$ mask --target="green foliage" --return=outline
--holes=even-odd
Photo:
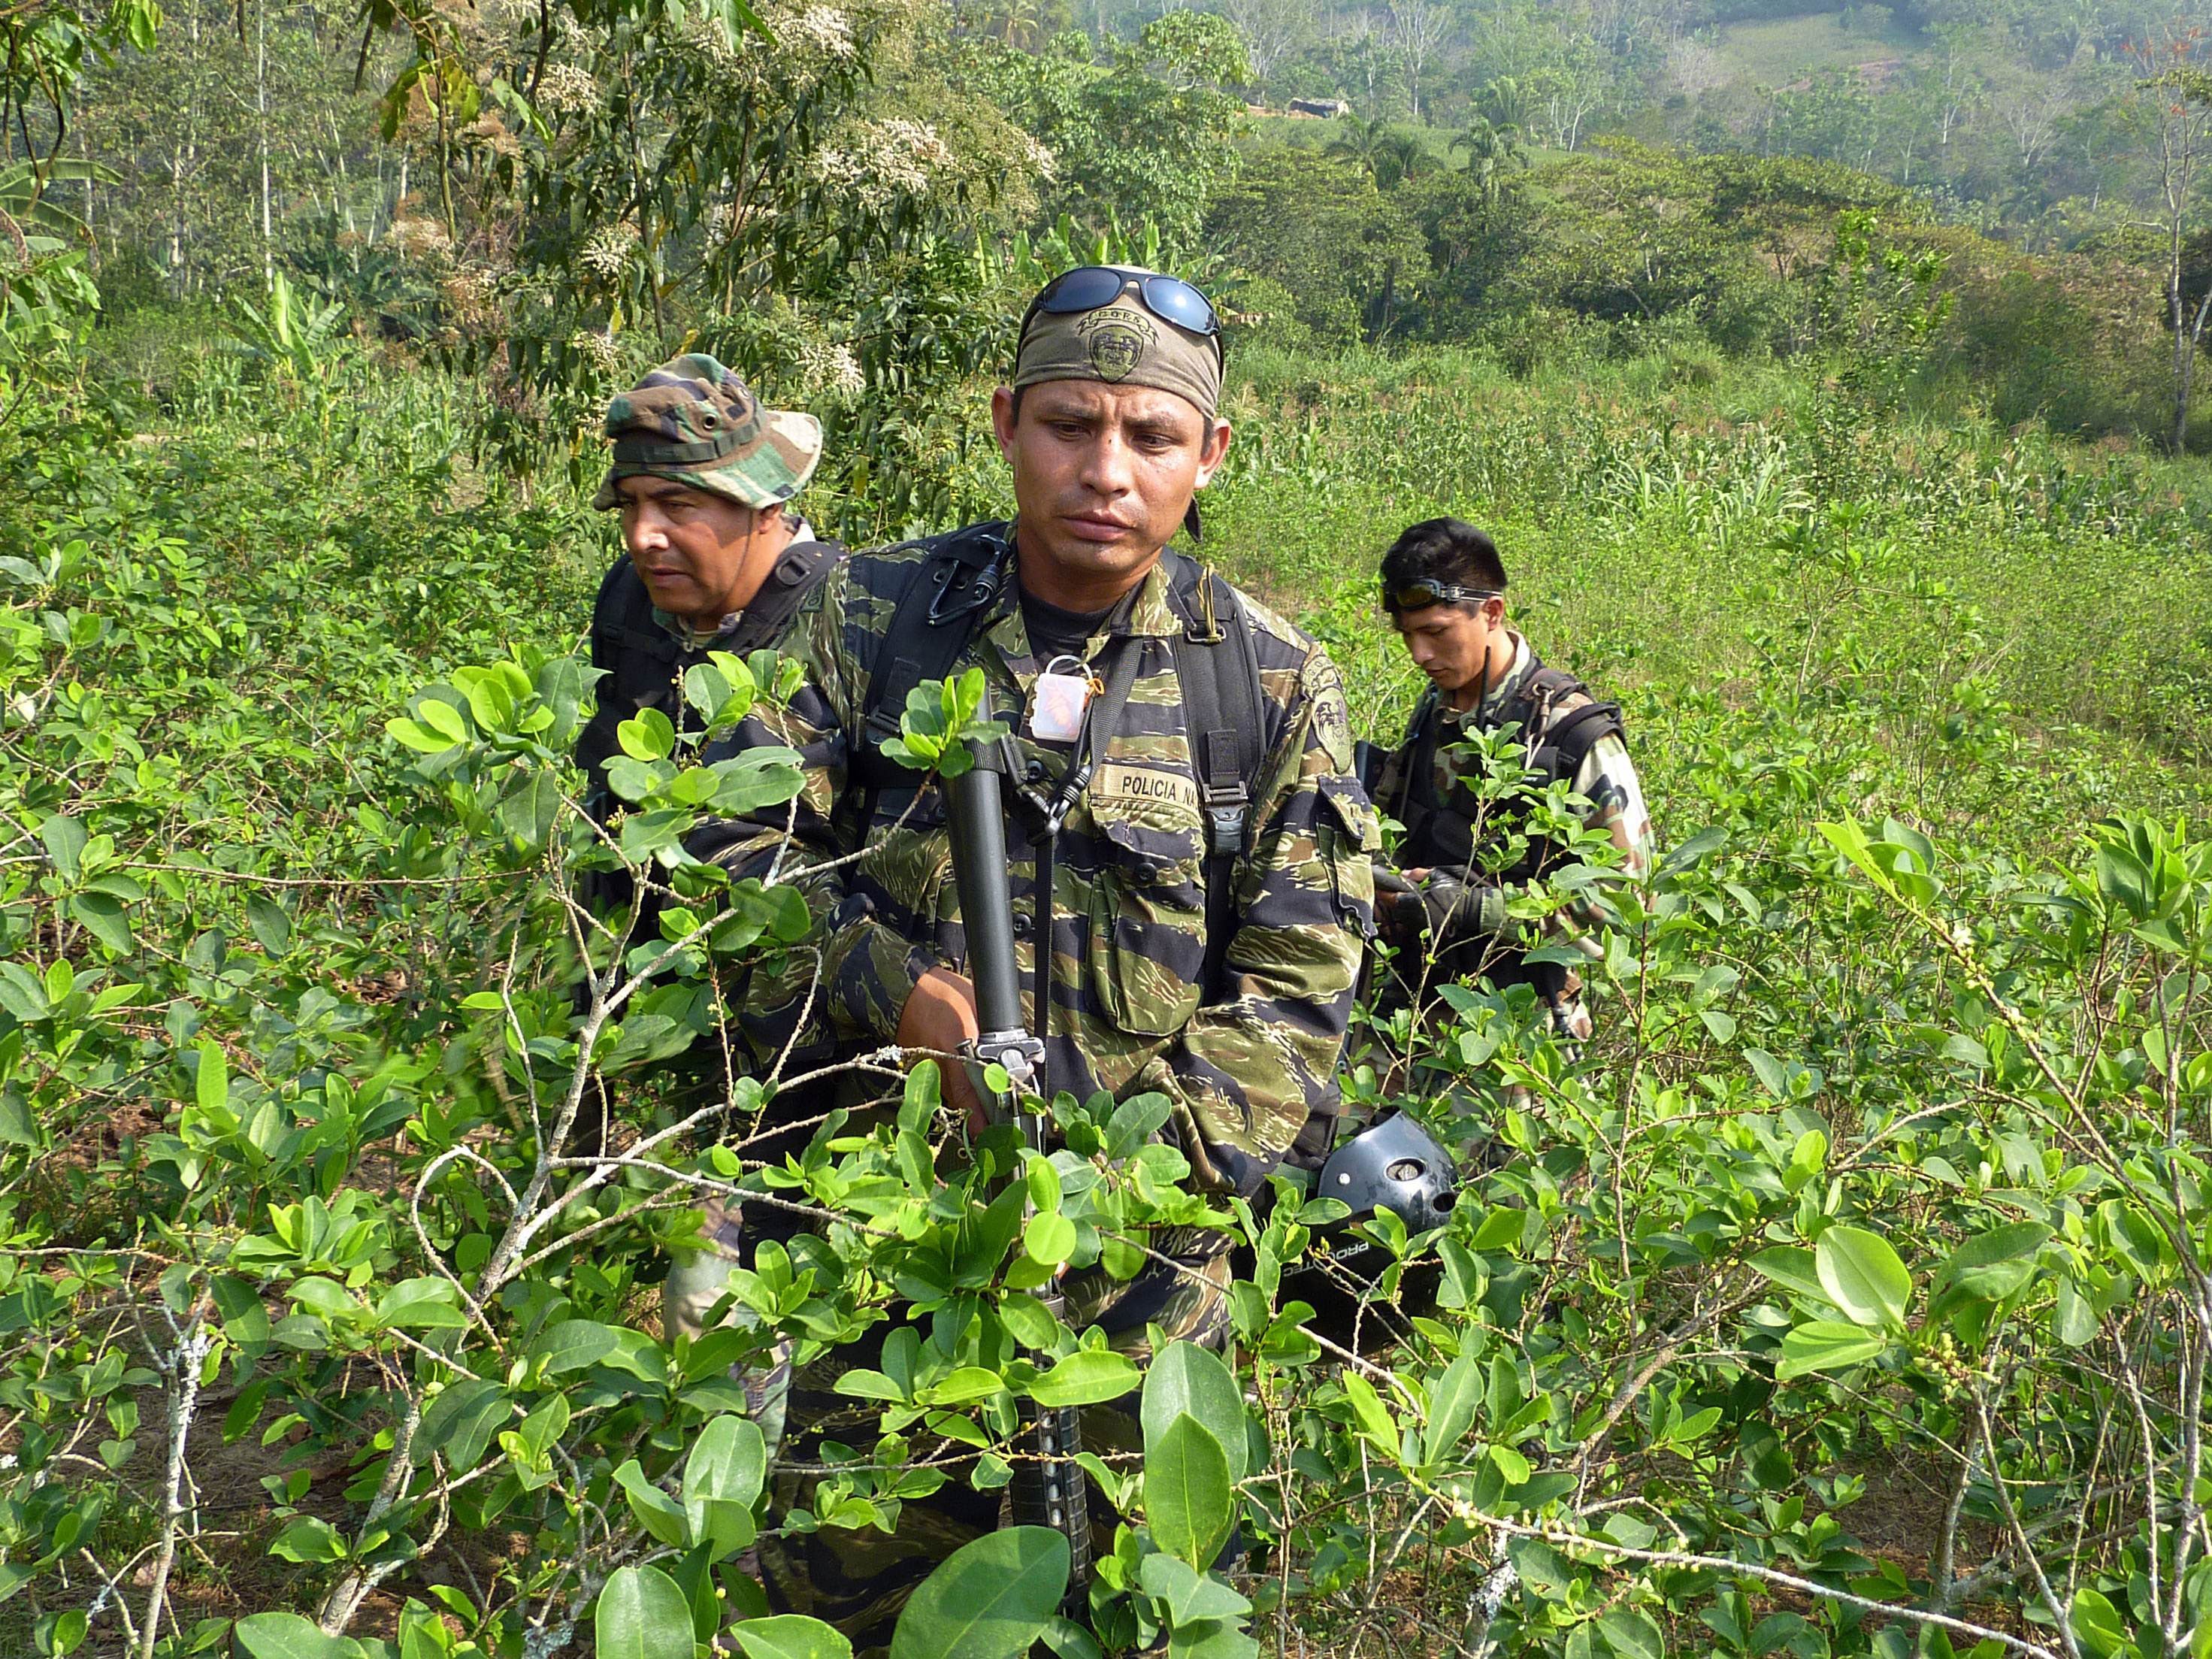
[[[961,72],[961,82],[987,95],[1036,138],[1053,158],[1054,177],[1044,198],[1048,210],[1068,212],[1090,225],[1155,220],[1173,242],[1194,242],[1206,204],[1219,183],[1232,174],[1237,157],[1231,143],[1242,114],[1243,101],[1225,89],[1249,78],[1242,42],[1224,19],[1194,10],[1173,10],[1146,26],[1132,42],[1116,44],[1105,64],[1094,62],[1091,42],[1081,34],[1061,34],[1035,56],[977,43],[974,61]]]
[[[2085,1651],[2197,1641],[2212,1573],[2178,1526],[2202,1368],[2212,852],[2178,817],[2199,799],[2141,700],[2208,513],[2201,479],[1972,420],[1917,427],[1790,372],[1685,386],[1656,356],[1557,381],[1462,356],[1286,358],[1253,349],[1231,395],[1239,439],[1209,502],[1209,550],[1328,635],[1365,729],[1389,737],[1413,688],[1363,573],[1401,523],[1457,507],[1497,530],[1538,645],[1622,695],[1668,854],[1587,937],[1600,1035],[1571,1054],[1525,994],[1458,986],[1403,1075],[1351,1067],[1355,1105],[1402,1104],[1483,1152],[1447,1227],[1417,1239],[1381,1218],[1323,1242],[1342,1207],[1279,1189],[1261,1206],[1191,1194],[1165,1096],[1051,1103],[1052,1146],[968,1135],[924,1069],[770,1164],[757,1154],[769,1069],[729,1020],[760,976],[813,972],[794,890],[734,884],[684,848],[702,815],[791,799],[795,757],[772,746],[720,757],[655,718],[629,721],[610,779],[625,807],[604,836],[580,815],[566,752],[591,693],[573,645],[608,548],[599,520],[520,501],[465,468],[475,405],[462,387],[337,356],[321,403],[223,363],[141,432],[41,422],[0,456],[0,747],[13,848],[0,868],[0,1294],[15,1464],[0,1471],[0,1639],[117,1646],[124,1612],[173,1649],[479,1659],[567,1630],[614,1654],[846,1659],[826,1627],[763,1613],[744,1554],[762,1541],[772,1452],[739,1384],[782,1341],[799,1364],[868,1333],[882,1357],[836,1384],[863,1416],[800,1526],[875,1528],[949,1479],[1001,1484],[1021,1454],[1019,1407],[1139,1400],[1142,1443],[1085,1457],[1115,1514],[1088,1596],[1064,1612],[1068,1557],[1054,1534],[994,1533],[922,1586],[897,1630],[905,1659],[1009,1659],[1034,1643],[1231,1659],[1384,1613],[1528,1654],[1896,1650],[1916,1619],[2078,1634]],[[1163,1340],[1146,1368],[1048,1316],[1029,1291],[1062,1265],[1133,1274],[1164,1232],[1194,1227],[1237,1238],[1233,1359]],[[729,1293],[743,1317],[693,1340],[654,1328],[652,1284],[708,1196],[793,1204],[836,1223],[759,1252]],[[790,694],[791,663],[716,656],[684,686],[710,739]],[[1347,1357],[1300,1295],[1356,1243],[1379,1264],[1363,1291],[1395,1340]],[[980,712],[957,680],[910,702],[899,741],[911,761],[956,767]],[[575,896],[617,866],[665,890],[660,927],[640,935]],[[263,1480],[237,1538],[191,1540],[224,1482]],[[1581,875],[1516,902],[1530,927],[1565,909]],[[619,1118],[604,1148],[577,1128],[599,1080]],[[912,1455],[924,1432],[978,1454],[953,1468]]]
[[[1048,1528],[1018,1525],[975,1540],[952,1553],[915,1593],[899,1617],[890,1649],[894,1659],[1016,1659],[1028,1652],[1053,1619],[1066,1589],[1071,1566],[1067,1538]]]

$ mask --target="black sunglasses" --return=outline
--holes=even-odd
[[[1041,291],[1024,315],[1018,339],[1024,338],[1037,314],[1073,315],[1093,312],[1112,305],[1133,288],[1140,301],[1151,313],[1180,329],[1213,340],[1218,357],[1221,355],[1221,324],[1210,301],[1194,286],[1178,277],[1158,273],[1147,274],[1112,266],[1095,265],[1075,268],[1057,276]]]
[[[1480,604],[1499,595],[1497,590],[1471,588],[1426,579],[1382,587],[1382,605],[1391,612],[1422,610],[1446,602]]]

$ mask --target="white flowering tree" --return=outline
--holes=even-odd
[[[497,411],[487,429],[502,461],[519,472],[562,455],[580,480],[597,461],[593,422],[607,393],[652,363],[687,348],[714,350],[769,395],[803,403],[823,415],[833,437],[817,506],[848,534],[889,533],[962,505],[948,496],[981,422],[963,418],[963,391],[999,343],[979,314],[975,235],[1003,213],[1026,214],[1049,156],[990,109],[958,106],[933,74],[930,43],[945,38],[929,0],[773,0],[756,10],[737,0],[704,8],[599,0],[483,8],[467,21],[422,0],[380,0],[383,21],[411,32],[417,52],[386,99],[388,129],[434,156],[448,250],[449,348],[491,380]]]

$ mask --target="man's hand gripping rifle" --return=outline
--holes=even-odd
[[[970,1057],[977,1091],[993,1123],[1013,1122],[1027,1146],[1044,1152],[1048,1119],[1041,1105],[1048,1086],[1042,1038],[1023,1026],[1008,879],[1002,775],[1009,744],[977,742],[970,745],[975,764],[945,783],[952,861],[980,1027]],[[1083,1473],[1073,1460],[1080,1449],[1080,1420],[1075,1407],[1045,1408],[1024,1403],[1033,1455],[1017,1463],[1010,1488],[1013,1518],[1018,1524],[1046,1526],[1066,1535],[1071,1551],[1070,1604],[1084,1597],[1091,1568],[1090,1529]],[[1065,1319],[1065,1300],[1054,1281],[1032,1291],[1058,1322]],[[1049,952],[1052,929],[1042,915],[1034,933],[1038,951]],[[1008,1085],[1003,1094],[991,1088],[988,1071],[993,1065],[1003,1069]],[[988,720],[988,698],[977,718]]]

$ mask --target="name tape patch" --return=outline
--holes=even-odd
[[[1095,798],[1136,802],[1170,802],[1187,807],[1194,814],[1200,810],[1200,796],[1195,779],[1184,773],[1114,762],[1099,768],[1090,786]]]

